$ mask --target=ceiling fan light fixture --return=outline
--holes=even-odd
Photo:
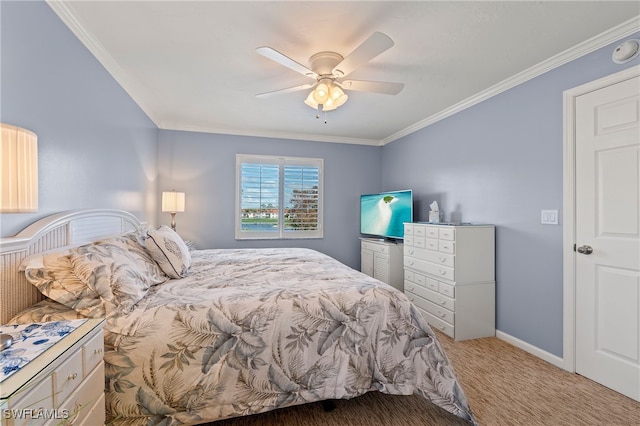
[[[344,92],[339,85],[328,79],[322,79],[316,87],[310,92],[305,101],[305,104],[314,109],[318,109],[321,104],[322,106],[322,111],[325,112],[334,110],[342,105],[347,101],[348,97]]]
[[[329,89],[328,85],[324,83],[320,83],[315,89],[313,92],[313,97],[315,101],[319,104],[324,104],[329,97]]]
[[[308,96],[304,102],[307,105],[313,109],[316,110],[318,109],[319,105],[315,100],[314,97],[314,91],[311,91]]]
[[[308,66],[303,65],[272,48],[267,46],[257,48],[256,52],[298,73],[315,80],[313,84],[305,84],[257,95],[262,98],[278,93],[288,93],[313,87],[305,100],[305,104],[317,111],[329,111],[334,110],[344,104],[349,99],[343,90],[349,90],[397,95],[405,85],[400,83],[352,80],[343,82],[343,78],[350,74],[356,69],[391,48],[394,44],[393,40],[381,32],[375,32],[345,57],[338,53],[331,51],[324,51],[316,53],[309,58]],[[315,118],[320,118],[317,112]]]
[[[330,89],[330,100],[331,98],[333,104],[335,104],[335,108],[336,108],[342,105],[347,101],[348,97],[339,86],[335,85],[333,85]]]
[[[335,110],[338,106],[333,100],[330,96],[325,103],[325,104],[322,105],[322,111],[325,112],[331,111]]]

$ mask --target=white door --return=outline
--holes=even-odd
[[[640,402],[640,131],[640,77],[636,77],[577,97],[575,107],[576,162],[575,167],[576,238],[575,329],[575,371]]]

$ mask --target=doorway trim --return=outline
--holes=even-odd
[[[576,217],[575,204],[576,193],[575,180],[575,157],[576,151],[575,128],[575,99],[579,96],[629,79],[640,75],[640,66],[633,66],[624,70],[568,90],[563,92],[563,125],[564,129],[563,152],[563,367],[566,371],[575,372],[575,337],[576,331],[575,316],[576,258],[574,250]]]

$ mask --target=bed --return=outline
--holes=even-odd
[[[15,237],[0,240],[2,263],[2,322],[24,323],[104,316],[107,417],[110,424],[197,424],[317,401],[352,398],[373,390],[396,395],[416,394],[475,425],[468,402],[443,349],[425,320],[404,294],[321,253],[307,249],[227,249],[189,250],[170,228],[149,230],[131,214],[115,210],[93,210],[62,213],[40,220]]]

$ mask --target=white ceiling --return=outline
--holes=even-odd
[[[634,1],[479,1],[471,2],[449,1],[310,1],[83,1],[52,1],[48,3],[147,114],[159,128],[233,134],[381,145],[418,129],[438,119],[640,29],[640,2]],[[304,65],[313,53],[329,49],[346,56],[375,31],[386,33],[396,45],[349,75],[353,79],[400,82],[406,84],[402,92],[395,96],[350,91],[348,103],[326,115],[328,122],[315,118],[315,112],[303,103],[308,90],[262,99],[256,98],[256,94],[307,83],[309,79],[254,52],[257,47],[268,45]]]

